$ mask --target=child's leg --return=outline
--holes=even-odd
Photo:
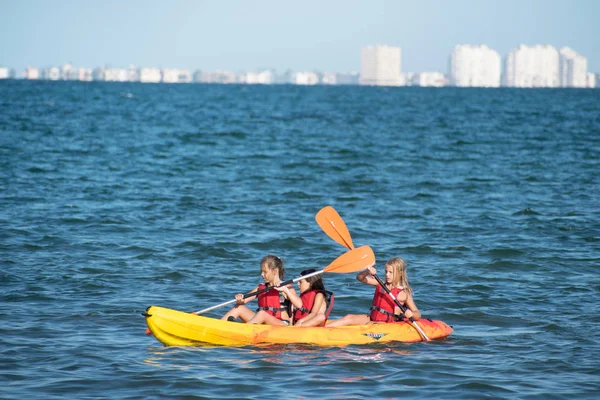
[[[362,325],[367,324],[370,320],[369,316],[365,314],[348,314],[342,318],[334,321],[329,322],[326,326],[329,327],[343,326],[352,325]]]
[[[295,325],[296,326],[312,327],[321,326],[326,319],[325,314],[321,312],[311,317],[310,315],[298,321]]]
[[[252,324],[257,324],[278,325],[288,325],[283,321],[278,319],[272,315],[263,310],[258,311],[251,319],[246,322]]]
[[[222,320],[226,320],[230,317],[236,318],[240,318],[245,322],[249,321],[254,315],[255,313],[247,307],[244,305],[239,305],[233,308],[222,317],[221,318]]]

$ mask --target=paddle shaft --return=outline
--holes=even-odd
[[[394,302],[400,309],[403,314],[406,312],[407,308],[401,304],[397,298],[392,294],[390,290],[386,285],[384,281],[376,274],[372,275],[387,293],[393,300]],[[413,325],[427,342],[429,340],[428,336],[425,333],[411,316],[409,319]]]
[[[278,287],[282,287],[316,275],[324,273],[325,269],[318,271],[308,274],[283,282],[276,286],[272,286],[266,287],[260,290],[245,294],[243,297],[244,299],[255,296],[262,293],[266,292]],[[193,313],[198,315],[202,314],[220,307],[235,303],[238,300],[234,299],[199,311]]]

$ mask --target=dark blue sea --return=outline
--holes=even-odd
[[[577,90],[333,87],[138,84],[0,81],[0,399],[154,399],[301,398],[598,399],[600,393],[600,90]],[[167,348],[145,333],[144,310],[152,304],[192,312],[232,299],[235,293],[248,291],[260,282],[259,260],[270,252],[285,259],[288,279],[309,267],[324,268],[345,250],[325,235],[315,222],[315,213],[330,204],[343,216],[355,244],[372,246],[380,269],[389,257],[404,257],[416,302],[425,317],[445,321],[456,331],[445,340],[423,343],[325,348],[303,345],[230,348]],[[332,318],[368,311],[373,289],[357,282],[353,273],[324,275],[326,286],[337,294]],[[207,314],[220,318],[226,307]]]

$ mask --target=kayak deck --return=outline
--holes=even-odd
[[[156,306],[150,306],[144,315],[149,329],[158,341],[168,346],[239,346],[265,344],[289,344],[298,343],[322,346],[339,346],[394,342],[418,342],[424,339],[410,322],[400,322],[338,327],[298,327],[259,325],[225,321]],[[442,339],[451,334],[454,330],[442,321],[421,319],[417,323],[430,339]]]

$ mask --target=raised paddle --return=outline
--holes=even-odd
[[[333,207],[329,206],[326,206],[317,213],[315,218],[317,223],[326,234],[332,239],[343,246],[349,249],[353,249],[354,247],[350,234],[343,220]]]
[[[365,269],[366,267],[375,263],[375,257],[372,249],[368,246],[361,246],[361,247],[353,249],[336,258],[333,262],[323,269],[294,279],[283,282],[276,286],[272,287],[268,287],[254,292],[248,293],[243,296],[244,299],[255,296],[261,293],[271,290],[276,287],[283,287],[303,279],[323,273],[347,273],[356,272]],[[235,303],[236,299],[235,299],[198,311],[193,314],[202,314],[220,307]]]
[[[338,243],[350,249],[354,248],[349,230],[341,217],[334,208],[330,206],[326,206],[317,213],[315,218],[317,223],[329,237]],[[375,274],[373,276],[388,294],[404,314],[407,308],[403,306],[391,292],[380,277]],[[413,325],[426,341],[430,341],[428,337],[415,320],[411,317],[409,319]]]

